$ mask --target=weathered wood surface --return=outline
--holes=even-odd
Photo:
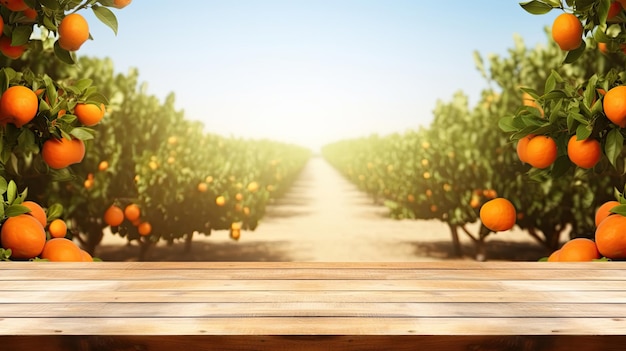
[[[170,262],[133,263],[122,262],[82,263],[9,262],[0,264],[0,345],[6,350],[190,350],[540,350],[626,350],[626,262],[567,263],[512,262],[508,263],[452,262],[412,263],[192,263]]]

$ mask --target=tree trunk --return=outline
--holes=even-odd
[[[448,223],[451,232],[453,249],[453,257],[460,258],[462,257],[462,250],[458,233],[458,227]]]

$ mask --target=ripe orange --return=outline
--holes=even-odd
[[[114,0],[113,3],[113,7],[118,8],[116,9],[121,9],[125,7],[130,4],[132,0]]]
[[[489,229],[496,232],[510,230],[514,225],[516,221],[516,212],[515,208],[511,202],[504,198],[496,198],[491,200],[490,200],[483,204],[480,210],[480,218],[483,224]]]
[[[46,242],[46,236],[45,229],[35,217],[25,214],[10,217],[3,223],[0,233],[0,240],[3,248],[12,250],[11,257],[21,259],[29,259],[38,256],[42,251]]]
[[[132,222],[137,220],[140,218],[141,212],[141,211],[138,205],[133,203],[126,206],[124,210],[124,214],[125,218]]]
[[[55,219],[49,224],[48,229],[48,230],[50,234],[53,238],[62,238],[66,236],[67,232],[67,226],[64,220],[60,219]]]
[[[598,50],[602,53],[605,54],[609,53],[608,52],[607,44],[603,42],[599,42],[597,45]]]
[[[104,215],[104,219],[105,223],[112,227],[119,226],[124,220],[124,214],[121,208],[115,205],[111,205],[105,212]]]
[[[612,1],[608,12],[607,19],[612,19],[618,15],[619,15],[622,10],[622,6],[619,1]]]
[[[528,163],[527,156],[527,148],[529,141],[536,135],[532,134],[529,134],[519,140],[516,147],[516,151],[519,159],[524,163]]]
[[[247,190],[252,193],[256,192],[259,188],[259,184],[255,181],[251,181],[247,186]]]
[[[202,193],[207,191],[208,190],[208,186],[207,183],[203,182],[200,182],[197,186],[197,190]]]
[[[1,4],[6,7],[10,10],[14,12],[21,11],[23,11],[29,8],[27,4],[22,0],[0,0],[0,4]]]
[[[86,251],[82,249],[81,248],[81,252],[82,262],[93,262],[93,257]]]
[[[4,126],[8,123],[12,123],[19,128],[28,123],[35,117],[38,111],[38,98],[34,91],[27,87],[18,85],[10,87],[4,92],[0,98],[0,124]]]
[[[69,166],[69,165],[82,162],[85,154],[85,146],[83,141],[79,139],[73,139],[69,140],[65,138],[60,139],[52,138],[44,142],[41,153],[43,159],[48,166],[55,169],[61,169]]]
[[[93,126],[99,123],[102,119],[106,111],[105,105],[101,103],[100,106],[94,104],[84,103],[78,103],[75,107],[74,112],[79,122],[85,126]]]
[[[540,112],[541,117],[544,117],[544,110],[529,93],[525,92],[523,92],[522,97],[522,101],[524,106],[527,106],[532,107],[536,109]]]
[[[592,240],[585,238],[576,238],[568,241],[562,246],[558,255],[558,262],[577,262],[590,261],[594,259],[598,259],[601,257],[595,242]]]
[[[152,229],[151,224],[148,222],[141,222],[137,227],[138,232],[141,236],[145,236],[150,234]]]
[[[540,135],[541,136],[536,136],[529,140],[526,147],[525,156],[527,163],[536,168],[540,168],[541,169],[549,167],[557,159],[557,146],[555,141],[551,137]]]
[[[599,252],[604,256],[611,259],[622,259],[626,258],[626,217],[618,214],[611,215],[604,219],[596,229],[595,234],[595,239]]]
[[[626,127],[626,86],[617,86],[610,89],[604,96],[603,102],[603,106],[604,112],[607,118],[612,122],[622,128]]]
[[[547,261],[550,262],[556,262],[560,261],[560,249],[558,250],[556,250],[549,256]]]
[[[581,22],[575,15],[568,13],[563,13],[556,17],[552,26],[552,38],[563,51],[570,51],[578,48],[582,43],[583,27]]]
[[[597,228],[606,217],[615,214],[609,211],[614,207],[621,204],[620,203],[620,202],[613,200],[612,201],[608,201],[601,205],[597,210],[595,214],[595,225]]]
[[[81,262],[83,259],[83,255],[80,248],[71,240],[64,238],[52,238],[46,242],[40,257],[54,262]]]
[[[602,156],[602,152],[600,142],[594,139],[577,140],[577,136],[573,135],[569,140],[567,148],[568,157],[569,157],[571,161],[579,167],[587,169],[592,168],[599,162]]]
[[[106,171],[108,169],[109,165],[107,161],[105,160],[106,161],[101,161],[98,166],[98,170],[101,171]]]
[[[77,13],[71,13],[62,19],[58,27],[58,43],[61,48],[68,51],[77,51],[90,37],[88,23],[83,16]]]
[[[28,8],[22,11],[25,17],[29,19],[34,20],[36,19],[38,14],[36,10],[31,8]]]
[[[225,197],[223,196],[218,196],[215,201],[218,206],[224,206],[226,202]]]
[[[20,58],[27,48],[27,45],[19,45],[15,46],[11,45],[11,38],[3,35],[0,38],[0,52],[5,56],[14,60]]]
[[[40,224],[44,227],[47,225],[47,216],[43,208],[37,203],[33,201],[25,201],[21,204],[31,210],[28,214],[32,216],[38,220]]]

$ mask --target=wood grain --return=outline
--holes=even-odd
[[[112,262],[92,263],[5,262],[0,277],[0,344],[11,350],[174,350],[186,348],[196,350],[503,350],[623,350],[626,340],[626,262],[568,263],[511,262],[491,263],[470,262],[388,263],[250,263]]]

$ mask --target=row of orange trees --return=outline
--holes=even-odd
[[[581,52],[576,63],[562,66],[563,51],[550,40],[543,47],[527,48],[520,38],[515,38],[515,45],[508,52],[508,56],[490,55],[487,68],[482,57],[476,53],[477,68],[489,84],[477,104],[471,108],[466,94],[459,92],[448,102],[438,102],[434,110],[434,119],[430,127],[384,136],[377,135],[338,142],[326,146],[323,151],[324,156],[358,186],[389,207],[394,218],[436,219],[446,222],[451,230],[455,253],[460,256],[459,231],[468,235],[476,245],[476,259],[485,259],[485,239],[494,232],[479,224],[479,209],[487,200],[497,197],[509,198],[517,210],[517,224],[544,245],[549,253],[558,248],[563,234],[569,230],[569,236],[592,237],[594,228],[593,213],[595,208],[605,201],[614,197],[614,179],[598,176],[611,165],[605,156],[593,170],[582,169],[569,161],[565,148],[561,148],[555,165],[549,169],[540,169],[521,162],[516,152],[516,143],[521,134],[511,138],[512,118],[502,118],[521,112],[532,114],[541,120],[544,112],[535,100],[539,95],[525,96],[522,89],[533,92],[563,81],[580,83],[596,72],[606,72],[614,62],[623,62],[623,57],[618,55],[607,56],[591,49]],[[557,141],[561,145],[568,141],[563,137]]]
[[[0,77],[2,91],[13,85],[25,86],[36,93],[34,119],[23,122],[7,121],[3,123],[0,156],[2,174],[8,184],[4,186],[5,208],[3,220],[22,213],[31,213],[20,204],[30,199],[39,204],[48,214],[48,222],[61,218],[67,226],[67,238],[79,243],[88,253],[93,254],[106,229],[141,244],[140,257],[159,240],[173,241],[184,238],[189,250],[194,234],[210,235],[213,230],[228,230],[233,239],[238,239],[242,230],[254,230],[263,216],[267,203],[284,192],[309,157],[309,151],[302,147],[273,141],[230,138],[204,132],[203,124],[185,119],[182,111],[176,110],[173,93],[163,100],[148,94],[146,85],[139,81],[138,71],[134,69],[125,74],[116,74],[111,60],[79,57],[59,44],[59,35],[45,34],[58,29],[49,25],[50,21],[56,25],[64,16],[90,9],[106,24],[117,30],[115,17],[108,7],[120,8],[131,2],[102,0],[78,2],[34,1],[37,16],[28,25],[44,33],[40,40],[29,39],[27,49],[18,57],[0,58],[4,73]],[[17,21],[14,26],[5,26],[4,33],[13,34],[14,44],[20,44],[24,34],[17,23],[25,22],[23,13],[0,7],[4,22]],[[19,258],[4,244],[0,251],[1,258]],[[45,147],[48,140],[54,141],[53,147]],[[18,194],[17,189],[29,189]]]
[[[116,74],[111,60],[80,58],[81,71],[72,66],[62,66],[59,75],[94,82],[109,99],[105,118],[93,128],[98,138],[86,143],[86,155],[83,162],[68,167],[54,177],[42,176],[24,180],[24,185],[31,189],[41,203],[57,203],[63,206],[70,231],[88,252],[93,252],[107,227],[114,233],[140,243],[139,258],[143,258],[146,250],[160,240],[171,242],[184,238],[190,250],[194,234],[210,235],[213,230],[228,230],[233,239],[238,239],[242,230],[254,230],[263,216],[268,203],[285,191],[308,159],[310,151],[302,147],[269,140],[256,140],[225,137],[205,132],[202,123],[186,119],[182,111],[176,110],[173,93],[163,101],[146,92],[146,85],[140,83],[137,69],[125,74]],[[122,218],[121,223],[111,222],[104,217],[105,212],[112,206],[123,210],[132,203],[140,208],[140,218]]]

